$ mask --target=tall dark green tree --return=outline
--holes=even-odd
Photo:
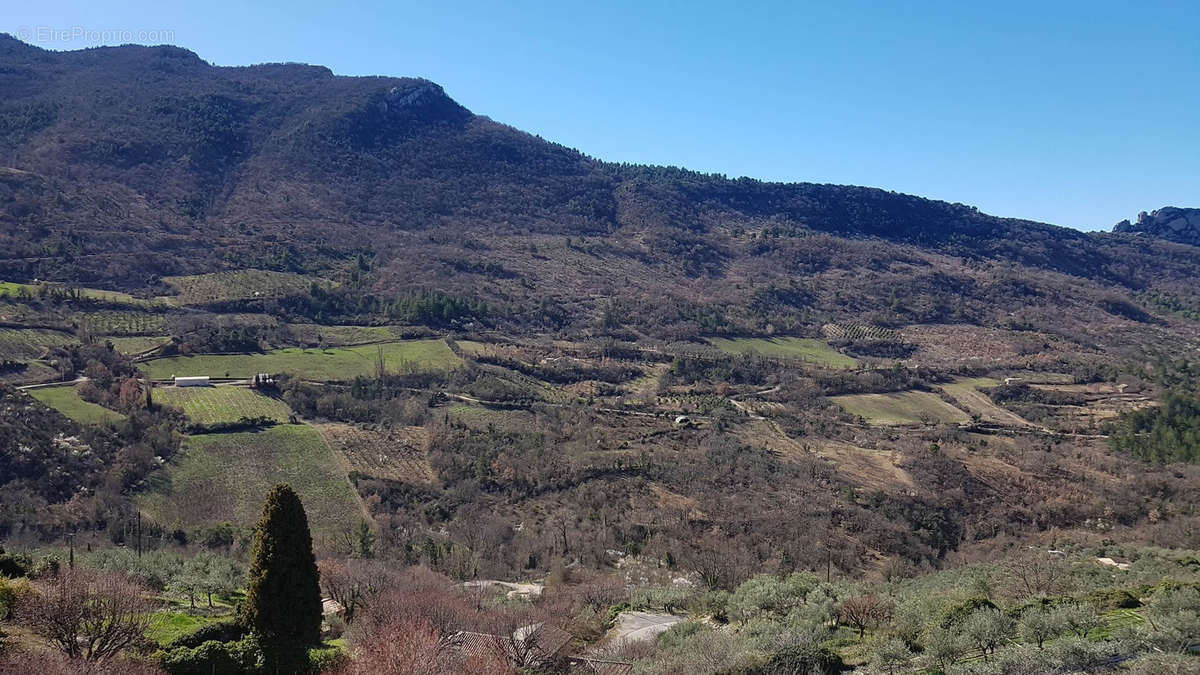
[[[318,570],[312,548],[312,541],[306,515],[300,499],[288,484],[279,484],[268,494],[257,527],[252,549],[252,561],[248,572],[246,598],[242,609],[244,622],[260,639],[267,650],[282,653],[298,650],[319,643],[322,612]]]

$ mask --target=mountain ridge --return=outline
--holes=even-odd
[[[813,332],[821,323],[859,319],[864,311],[887,323],[952,320],[998,325],[1029,309],[1030,297],[1070,299],[1085,316],[1103,317],[1109,294],[1131,303],[1150,289],[1171,295],[1173,305],[1198,303],[1189,287],[1200,272],[1200,250],[1126,233],[1088,233],[1034,221],[990,216],[973,207],[866,187],[734,179],[677,168],[609,163],[473,113],[425,78],[339,77],[324,67],[299,64],[214,67],[184,48],[131,46],[52,52],[0,37],[0,88],[12,94],[0,109],[0,218],[0,259],[15,281],[44,279],[153,294],[165,292],[162,277],[251,268],[342,278],[363,257],[371,263],[371,293],[390,295],[417,289],[481,299],[524,328],[584,328],[599,318],[607,301],[631,306],[631,324],[644,331],[760,332],[783,324]],[[789,289],[787,302],[761,300],[763,288]],[[879,305],[907,308],[908,315],[883,317]],[[1013,294],[1011,286],[1019,277],[1029,289]]]

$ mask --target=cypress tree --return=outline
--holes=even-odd
[[[322,609],[318,571],[312,548],[312,541],[305,512],[299,498],[288,484],[279,484],[268,494],[257,527],[252,549],[252,562],[247,575],[246,599],[243,605],[243,623],[259,637],[265,649],[281,654],[298,650],[319,643]]]

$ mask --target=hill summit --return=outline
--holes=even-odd
[[[1136,224],[1125,219],[1114,226],[1113,231],[1119,233],[1142,233],[1176,242],[1200,246],[1200,209],[1166,206],[1149,213],[1143,212],[1139,214]]]

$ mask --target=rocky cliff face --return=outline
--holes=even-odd
[[[1124,220],[1114,226],[1113,232],[1121,233],[1142,233],[1177,242],[1200,246],[1200,209],[1169,207],[1163,207],[1148,214],[1144,212],[1139,214],[1136,224]]]

